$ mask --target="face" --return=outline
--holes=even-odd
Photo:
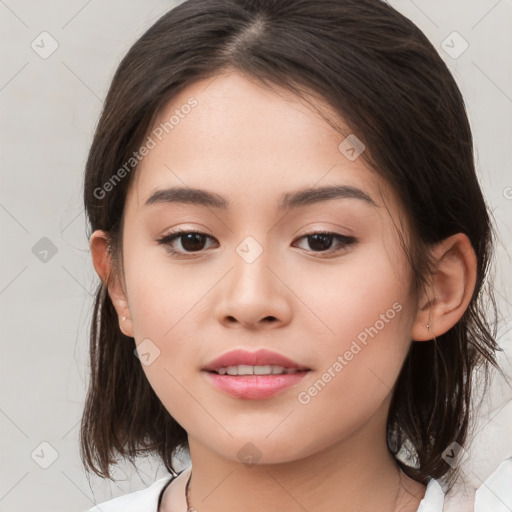
[[[139,347],[148,380],[166,409],[198,443],[233,461],[240,459],[240,450],[250,442],[257,448],[261,462],[285,462],[304,457],[351,438],[372,420],[384,428],[391,393],[410,344],[415,305],[409,292],[411,277],[395,226],[404,226],[400,208],[390,188],[356,154],[349,149],[352,139],[339,146],[351,132],[339,133],[309,105],[284,90],[270,91],[237,74],[227,74],[192,85],[175,98],[157,115],[147,152],[131,185],[124,212],[123,245],[124,291],[129,310],[128,331]],[[262,396],[248,384],[237,384],[246,391],[234,395],[218,388],[204,366],[234,348],[253,352],[262,348],[278,353],[309,369],[298,377],[277,377],[288,386]],[[204,204],[192,201],[191,189],[202,189],[217,200]],[[338,187],[337,193],[321,194],[328,187]],[[165,190],[179,187],[186,191],[172,194]],[[297,198],[293,194],[313,189]],[[179,230],[193,234],[176,235]]]

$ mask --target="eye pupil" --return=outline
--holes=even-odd
[[[189,233],[181,235],[181,241],[183,248],[187,251],[195,251],[202,250],[204,245],[205,240],[205,236],[199,233]]]
[[[310,240],[309,245],[313,250],[323,251],[324,250],[329,249],[332,243],[332,235],[326,234],[314,234],[309,236]]]

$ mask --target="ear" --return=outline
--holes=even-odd
[[[419,304],[416,317],[412,329],[412,339],[416,341],[427,341],[443,334],[456,324],[465,311],[471,300],[476,283],[477,261],[475,253],[467,236],[461,232],[449,237],[435,245],[431,252],[435,262],[435,269],[426,288],[419,298]]]
[[[112,256],[110,250],[110,245],[108,236],[105,231],[97,230],[92,233],[90,240],[90,244],[94,268],[101,279],[107,287],[110,298],[118,315],[120,329],[126,336],[133,337],[133,330],[127,298],[121,284],[120,279],[116,272],[113,272]]]

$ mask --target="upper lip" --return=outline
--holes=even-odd
[[[228,352],[213,360],[201,369],[209,371],[218,371],[219,368],[242,365],[257,366],[275,365],[287,368],[295,368],[301,370],[309,370],[309,368],[298,363],[279,353],[265,349],[261,349],[253,352],[241,349],[237,349]]]

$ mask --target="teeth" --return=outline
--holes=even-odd
[[[235,375],[266,375],[285,374],[296,373],[298,370],[295,368],[286,368],[279,366],[271,365],[261,366],[240,365],[234,366],[219,368],[217,373],[221,375],[225,375],[225,374],[234,376]]]

